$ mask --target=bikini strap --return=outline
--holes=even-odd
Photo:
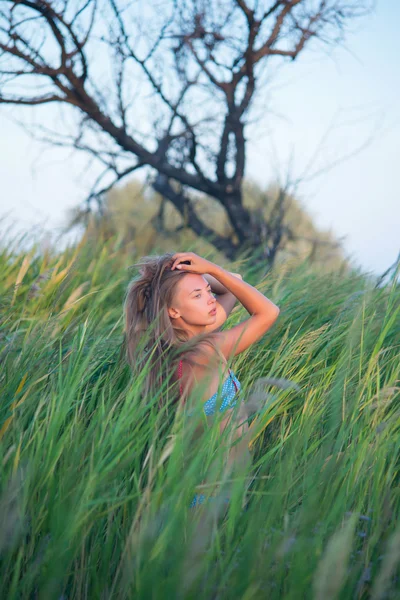
[[[238,388],[235,380],[232,376],[232,373],[230,368],[229,370],[229,375],[230,375],[235,387],[235,391],[237,392],[239,388]]]

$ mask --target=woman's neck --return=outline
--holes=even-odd
[[[193,325],[187,326],[186,324],[185,329],[188,334],[189,338],[190,339],[199,335],[200,335],[206,331],[206,326],[204,325]]]

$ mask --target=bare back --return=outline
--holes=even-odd
[[[219,356],[210,350],[205,356],[202,354],[195,354],[194,359],[200,364],[196,365],[190,365],[186,362],[186,369],[183,360],[181,378],[186,397],[190,396],[190,393],[197,384],[202,383],[201,399],[204,403],[211,398],[218,390],[219,384],[225,381],[228,376],[227,360],[223,355]],[[249,428],[246,418],[247,417],[245,405],[241,405],[239,409],[241,415],[238,419],[240,425],[235,428],[234,435],[234,439],[241,438],[243,439],[233,447],[229,449],[227,457],[227,465],[230,469],[236,467],[247,465],[251,463],[251,453],[248,446],[248,442],[245,435]],[[232,418],[233,408],[226,408],[219,426],[221,435]],[[197,436],[203,427],[200,424],[197,430]],[[204,480],[200,483],[205,484],[207,480]],[[209,415],[208,420],[214,417]]]
[[[218,391],[219,384],[225,380],[228,375],[227,359],[220,353],[217,355],[207,349],[206,355],[198,353],[194,354],[194,359],[198,364],[193,365],[189,364],[183,359],[181,378],[182,382],[182,386],[185,392],[185,396],[188,397],[194,388],[198,387],[202,389],[201,396],[201,400],[205,402]]]

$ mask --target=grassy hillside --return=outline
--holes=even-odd
[[[141,399],[142,376],[132,377],[121,353],[123,330],[122,305],[126,286],[134,273],[128,268],[135,260],[134,248],[115,236],[104,239],[84,238],[78,247],[59,253],[53,248],[22,253],[10,245],[0,248],[0,470],[0,598],[66,598],[230,598],[308,599],[399,598],[400,590],[398,575],[400,558],[399,493],[400,289],[394,285],[378,288],[359,272],[325,272],[298,260],[283,262],[261,279],[249,261],[228,266],[271,298],[282,309],[276,324],[256,345],[235,359],[233,367],[243,387],[243,398],[259,408],[250,420],[252,467],[233,474],[224,471],[224,457],[230,439],[217,436],[218,421],[210,425],[196,442],[191,434],[195,422],[180,413],[158,409],[157,398]],[[211,483],[231,478],[232,501],[226,514],[217,502],[206,511],[188,509],[196,484],[205,476]],[[229,318],[228,327],[246,317],[246,311],[238,305]],[[249,484],[247,510],[242,510],[244,477]],[[187,249],[199,252],[196,243]]]

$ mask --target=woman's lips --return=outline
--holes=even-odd
[[[212,315],[216,314],[216,308],[213,309],[208,313]]]

